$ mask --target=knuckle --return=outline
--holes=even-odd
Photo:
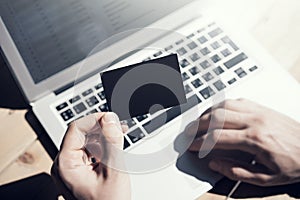
[[[211,139],[215,142],[217,142],[219,138],[219,136],[221,133],[221,131],[219,130],[213,130],[211,135]]]
[[[223,102],[223,107],[226,108],[230,108],[233,103],[234,100],[228,99]]]
[[[246,132],[246,138],[251,141],[258,142],[262,141],[262,137],[263,138],[261,133],[260,132],[257,128],[248,128]]]
[[[211,117],[213,121],[219,123],[217,122],[221,122],[224,121],[225,117],[225,110],[223,109],[217,109],[213,111],[212,110]]]
[[[254,126],[260,126],[264,124],[265,120],[265,116],[263,114],[259,114],[259,115],[255,113],[256,114],[251,114],[249,118],[250,124]]]

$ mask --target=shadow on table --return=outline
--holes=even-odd
[[[17,109],[27,109],[31,106],[27,103],[17,85],[4,60],[2,55],[0,53],[0,92],[1,96],[0,101],[0,108]]]
[[[253,185],[245,183],[242,183],[235,192],[232,197],[235,198],[247,198],[264,197],[278,195],[283,194],[287,194],[292,197],[295,198],[300,198],[300,183],[298,183],[287,185],[282,186],[262,187]],[[211,191],[208,191],[211,193],[218,194],[226,196],[230,191],[235,184],[237,182],[227,179],[228,178],[224,178],[220,181],[219,181]]]
[[[16,82],[7,65],[2,55],[0,53],[0,92],[1,96],[0,101],[0,108],[15,109],[26,109],[30,110],[26,113],[25,118],[37,135],[40,141],[52,159],[54,159],[57,153],[57,149],[42,126],[37,119],[30,108],[30,105],[26,101]]]
[[[30,177],[17,181],[7,184],[0,186],[0,195],[1,199],[5,200],[8,199],[20,199],[37,200],[41,199],[48,200],[56,200],[58,197],[58,193],[55,186],[51,176],[45,173],[42,173],[37,175]]]
[[[28,123],[37,135],[39,141],[40,141],[44,148],[47,152],[53,161],[54,160],[58,152],[58,150],[49,136],[34,114],[32,110],[30,110],[25,114],[25,118]]]

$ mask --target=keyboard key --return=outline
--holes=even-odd
[[[208,41],[206,37],[202,36],[203,37],[198,38],[198,41],[202,44],[203,44]]]
[[[236,51],[239,49],[233,41],[227,36],[223,37],[221,40],[224,42],[222,43],[228,44]]]
[[[248,57],[243,53],[240,54],[235,57],[224,63],[225,66],[229,69],[243,61],[247,59]]]
[[[201,55],[205,55],[204,56],[210,53],[210,50],[206,47],[202,49],[199,51],[203,54]]]
[[[215,25],[217,23],[213,22],[207,26],[210,27],[211,27]]]
[[[185,85],[184,88],[186,94],[190,93],[192,90],[190,86],[189,85]]]
[[[178,48],[177,53],[181,56],[187,53],[186,49],[183,47],[179,49]]]
[[[126,138],[125,136],[124,139],[123,150],[127,149],[130,145],[130,144]]]
[[[172,49],[173,47],[171,44],[169,47],[168,45],[165,49],[165,51],[168,51]]]
[[[254,66],[250,68],[249,71],[252,72],[256,70],[257,69],[259,68],[256,66]]]
[[[220,39],[224,42],[222,43],[225,43],[226,44],[230,42],[231,41],[229,37],[227,36],[224,37]]]
[[[202,76],[204,80],[208,82],[209,81],[213,79],[214,78],[212,74],[209,72],[207,73]]]
[[[80,96],[78,95],[74,97],[69,100],[69,102],[73,104],[74,103],[78,101],[79,99],[80,101]]]
[[[187,38],[189,39],[195,36],[193,32],[192,34],[188,35]]]
[[[103,83],[100,83],[96,85],[95,88],[97,90],[101,89],[103,85],[101,84]]]
[[[216,50],[217,49],[221,47],[221,46],[217,41],[211,44],[211,46],[212,48]]]
[[[239,68],[235,70],[235,73],[241,78],[242,78],[248,74],[241,68]]]
[[[151,60],[151,58],[149,57],[143,60],[143,62],[145,62]]]
[[[204,97],[202,98],[207,99],[215,94],[215,93],[212,89],[212,88],[208,86],[209,87],[207,87],[200,91],[200,94]]]
[[[218,35],[223,32],[220,28],[217,28],[212,31],[207,34],[212,38],[216,37]]]
[[[190,97],[187,99],[187,103],[181,105],[180,107],[181,113],[183,113],[187,111],[197,105],[202,102],[197,96],[195,93],[194,95]]]
[[[84,96],[86,96],[92,93],[94,91],[91,89],[89,89],[85,91],[81,94]]]
[[[98,99],[94,96],[91,97],[86,100],[86,103],[91,107],[99,103]]]
[[[69,105],[65,102],[61,104],[57,106],[56,105],[56,110],[59,111],[67,107]]]
[[[216,75],[220,75],[220,74],[224,73],[224,70],[219,66],[214,69],[213,70]]]
[[[212,55],[211,60],[215,63],[216,63],[220,61],[221,59],[217,54],[213,56]]]
[[[136,117],[136,119],[140,122],[147,118],[148,118],[147,114],[139,116]]]
[[[196,53],[193,53],[190,57],[190,59],[194,62],[198,60],[199,58],[200,60],[200,56]]]
[[[192,42],[186,45],[192,50],[196,48],[197,46],[198,45],[194,42]]]
[[[226,49],[222,51],[221,52],[224,57],[230,56],[228,55],[231,55],[231,52],[227,49]]]
[[[228,44],[236,51],[239,50],[238,46],[233,42],[231,40]]]
[[[150,134],[154,131],[161,127],[165,124],[167,123],[181,114],[181,112],[180,107],[176,106],[177,107],[173,107],[154,118],[150,121],[143,125],[144,128],[148,134]]]
[[[82,103],[80,103],[75,106],[73,108],[77,114],[79,114],[87,109],[85,105]]]
[[[182,111],[181,112],[180,106],[176,106],[174,107],[173,107],[166,111],[166,115],[167,117],[165,121],[166,121],[166,123],[174,119],[180,115]]]
[[[183,74],[182,72],[182,77],[183,81],[185,81],[189,79],[190,77],[185,71]]]
[[[107,103],[100,105],[99,108],[102,112],[108,112],[109,110]]]
[[[126,124],[128,124],[126,125],[130,128],[136,125],[136,122],[132,119],[127,119],[129,120],[125,120],[121,121],[125,123]]]
[[[86,113],[86,115],[89,115],[97,112],[99,112],[95,109],[92,110]]]
[[[229,83],[230,85],[234,83],[235,81],[236,83],[236,78],[232,78],[232,79],[228,81],[228,85]]]
[[[145,137],[145,135],[139,128],[137,129],[136,129],[128,133],[127,135],[133,144],[134,143],[135,143],[144,137]]]
[[[70,110],[72,109],[69,109],[65,111],[60,114],[64,121],[67,121],[73,118],[74,117],[74,113]]]
[[[104,91],[102,91],[97,94],[101,100],[104,100],[105,99],[105,95]]]
[[[191,64],[185,59],[184,59],[179,62],[181,63],[179,63],[182,68],[184,68],[189,65]]]
[[[153,55],[153,57],[157,57],[163,54],[162,53],[161,51],[158,52]]]
[[[203,86],[203,84],[200,79],[197,78],[197,79],[191,82],[194,87],[197,88],[201,86],[202,84]]]
[[[197,96],[198,95],[194,95],[187,99],[187,103],[183,104],[180,106],[176,106],[171,108],[165,112],[152,119],[150,121],[143,125],[144,129],[148,132],[146,133],[150,134],[165,124],[169,122],[193,107],[202,102],[201,101]]]
[[[183,43],[183,41],[185,40],[181,39],[179,40],[174,44],[178,45],[182,43]]]
[[[199,33],[200,33],[204,31],[205,29],[206,28],[202,28],[196,31]]]
[[[194,66],[195,67],[193,67],[190,69],[189,70],[192,75],[195,75],[199,73],[200,71],[200,69],[199,68]]]
[[[200,66],[204,69],[206,69],[212,65],[206,60],[204,61],[201,63],[200,62]]]
[[[226,89],[226,85],[220,80],[217,81],[213,84],[218,91],[220,91],[224,89],[225,87]]]

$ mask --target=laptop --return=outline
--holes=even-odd
[[[252,37],[220,18],[212,20],[213,13],[202,13],[204,1],[183,0],[179,1],[157,0],[146,1],[130,0],[80,1],[74,0],[28,1],[7,0],[0,4],[0,41],[2,51],[19,85],[37,117],[58,149],[69,123],[84,116],[97,112],[107,112],[108,108],[102,83],[100,77],[101,72],[155,59],[171,54],[177,54],[187,101],[179,108],[175,107],[125,120],[130,128],[124,137],[124,150],[128,156],[126,163],[131,180],[132,199],[194,199],[211,189],[221,176],[208,170],[206,158],[202,159],[188,152],[180,154],[181,144],[178,139],[188,124],[199,117],[205,110],[227,98],[248,98],[284,113],[299,121],[300,117],[300,109],[298,105],[300,98],[299,86]]]

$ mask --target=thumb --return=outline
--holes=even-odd
[[[120,149],[123,149],[123,143],[124,141],[122,128],[118,117],[115,113],[109,112],[107,113],[105,113],[100,122],[102,129],[103,134],[107,141],[113,145]]]

